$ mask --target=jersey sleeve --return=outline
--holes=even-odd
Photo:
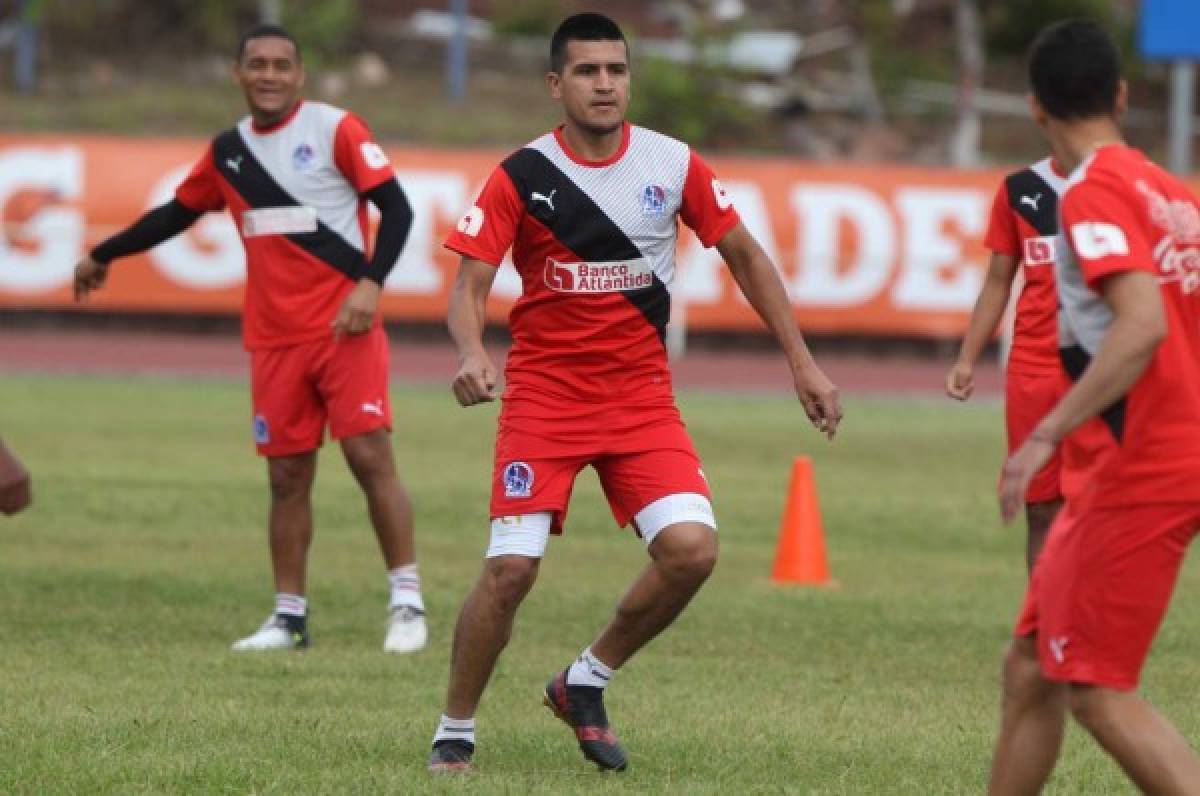
[[[444,243],[445,247],[464,256],[480,260],[498,267],[516,238],[518,228],[525,208],[511,179],[503,167],[498,167],[491,175],[474,204],[464,215]]]
[[[200,213],[220,210],[225,207],[225,200],[221,188],[220,178],[214,162],[214,155],[211,144],[203,156],[193,167],[191,171],[175,191],[175,199],[190,210]]]
[[[691,152],[684,186],[679,216],[685,224],[694,231],[705,248],[715,245],[739,222],[740,218],[730,199],[712,169],[695,152]]]
[[[1103,278],[1114,273],[1139,270],[1153,273],[1157,272],[1150,242],[1146,234],[1145,219],[1138,214],[1138,206],[1120,183],[1109,180],[1089,179],[1071,188],[1062,201],[1061,214],[1064,232],[1089,286],[1094,289]]]
[[[394,170],[385,152],[373,138],[365,122],[354,113],[346,113],[339,123],[334,136],[334,162],[338,169],[359,194],[364,194],[386,181],[395,178]]]
[[[995,195],[984,240],[984,246],[996,254],[1005,255],[1019,258],[1021,254],[1021,243],[1016,216],[1010,204],[1007,182],[1001,184]]]

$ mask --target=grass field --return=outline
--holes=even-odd
[[[234,656],[227,645],[263,620],[271,600],[264,536],[265,468],[251,452],[246,387],[240,383],[5,377],[0,390],[0,429],[35,472],[35,510],[0,524],[0,792],[477,793],[969,793],[983,790],[997,712],[999,659],[1023,589],[1022,530],[1000,527],[991,489],[1001,447],[999,406],[912,401],[852,400],[840,439],[829,445],[805,427],[796,405],[781,398],[688,394],[681,399],[715,493],[723,548],[716,574],[680,622],[617,675],[608,697],[610,715],[631,753],[631,770],[620,776],[600,776],[582,761],[568,732],[540,706],[539,689],[592,637],[645,557],[638,541],[614,528],[590,471],[580,480],[566,539],[556,540],[479,713],[478,772],[464,780],[431,780],[423,766],[444,690],[453,616],[477,570],[486,539],[486,496],[495,408],[460,411],[445,390],[403,388],[396,393],[400,466],[417,502],[419,554],[431,618],[431,647],[415,657],[391,658],[381,652],[386,592],[381,564],[357,492],[333,447],[323,453],[316,497],[317,535],[311,561],[312,649],[304,654]],[[814,457],[832,567],[841,587],[833,590],[779,589],[767,580],[791,456]],[[1200,671],[1200,573],[1191,561],[1146,672],[1146,694],[1200,741],[1200,712],[1193,708]],[[1124,778],[1074,726],[1050,793],[1126,793]]]

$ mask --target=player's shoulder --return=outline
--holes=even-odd
[[[630,147],[677,158],[689,158],[692,151],[688,144],[680,140],[654,130],[636,125],[630,125]]]
[[[1150,177],[1157,180],[1165,172],[1138,150],[1122,145],[1111,145],[1099,148],[1086,158],[1067,178],[1065,189],[1067,197],[1073,198],[1087,194],[1132,191],[1136,179]]]

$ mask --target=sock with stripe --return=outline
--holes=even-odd
[[[306,629],[307,601],[304,596],[286,593],[277,593],[275,597],[275,615],[284,621],[289,631],[296,633],[304,633]]]
[[[402,606],[409,606],[423,613],[424,605],[420,589],[420,579],[416,562],[391,569],[387,575],[390,589],[389,610],[393,610]]]
[[[434,746],[442,741],[460,741],[468,743],[473,747],[475,743],[475,718],[459,719],[451,718],[443,714],[440,718],[433,740]]]
[[[614,673],[612,669],[595,657],[590,648],[584,649],[568,670],[566,680],[567,685],[574,686],[585,686],[603,689],[607,686]]]

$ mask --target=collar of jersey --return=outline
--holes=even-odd
[[[287,125],[298,113],[304,102],[303,98],[299,98],[289,113],[282,119],[269,126],[261,127],[252,120],[252,128],[255,133],[260,134],[268,134],[276,131]]]
[[[589,160],[571,150],[563,134],[564,125],[557,126],[554,131],[555,138],[559,146],[565,155],[574,162],[582,166],[593,168],[599,168],[611,165],[620,160],[628,149],[631,137],[631,125],[626,120],[622,125],[622,138],[620,146],[614,154],[603,160]]]

